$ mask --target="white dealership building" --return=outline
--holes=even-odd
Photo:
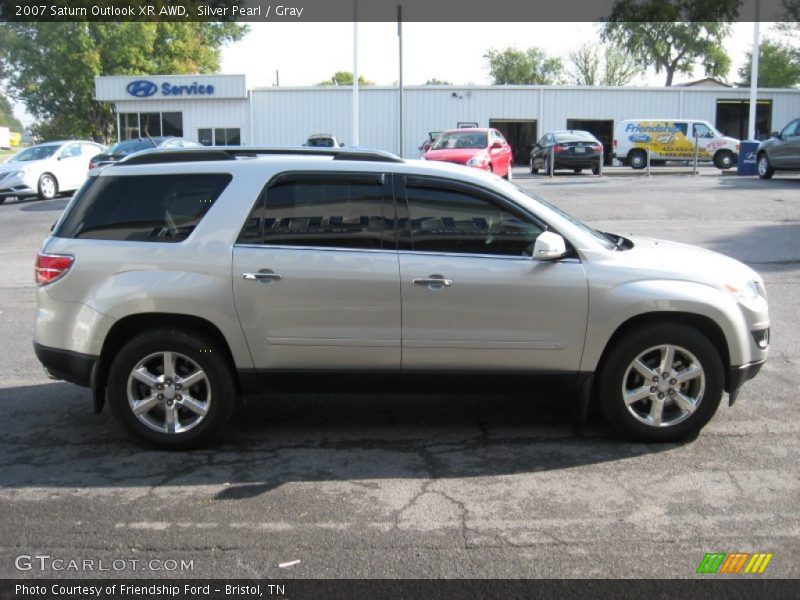
[[[495,127],[504,133],[521,159],[536,139],[545,132],[567,128],[591,130],[611,152],[615,122],[635,118],[705,119],[731,138],[745,139],[748,130],[749,90],[707,82],[693,86],[647,87],[533,86],[414,86],[403,89],[402,148],[400,139],[399,92],[396,87],[372,86],[359,88],[359,145],[415,157],[428,132],[463,126]],[[248,89],[245,75],[98,76],[95,81],[95,98],[115,105],[121,139],[150,135],[178,135],[209,145],[300,145],[313,133],[331,133],[348,145],[353,144],[353,100],[351,87],[272,87]],[[800,89],[760,89],[758,95],[756,126],[762,138],[800,115]]]

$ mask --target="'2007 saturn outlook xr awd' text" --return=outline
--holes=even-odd
[[[97,411],[107,399],[120,423],[139,440],[161,448],[190,448],[206,443],[223,428],[241,394],[269,391],[269,379],[291,372],[413,376],[520,375],[534,384],[536,375],[562,376],[597,402],[613,427],[630,439],[667,442],[693,436],[711,419],[726,390],[732,399],[766,360],[769,341],[768,309],[763,279],[746,265],[716,253],[677,243],[598,232],[509,182],[480,171],[447,164],[405,160],[380,152],[339,149],[212,148],[147,151],[91,176],[69,204],[37,256],[38,303],[34,346],[49,375],[92,388]]]

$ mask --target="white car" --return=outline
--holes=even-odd
[[[82,185],[86,178],[90,159],[103,151],[105,147],[94,142],[70,140],[51,142],[25,148],[0,165],[0,202],[9,197],[37,196],[41,199],[51,199],[61,192],[74,191]]]

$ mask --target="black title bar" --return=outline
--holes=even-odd
[[[227,21],[252,22],[395,22],[400,4],[404,22],[590,22],[608,19],[619,0],[573,0],[566,2],[546,0],[288,0],[284,3],[267,0],[29,0],[0,0],[0,21],[36,22],[79,21],[111,22],[116,21],[169,21],[174,22]],[[716,3],[705,0],[649,0],[652,10],[642,11],[640,21],[755,21],[757,0],[720,0]],[[759,21],[770,22],[790,20],[787,6],[792,0],[761,0]],[[726,5],[735,7],[733,18],[719,8]],[[639,0],[639,4],[648,4],[648,0]]]

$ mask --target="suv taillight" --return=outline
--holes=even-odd
[[[37,285],[45,285],[53,282],[59,279],[65,275],[74,263],[74,257],[69,255],[60,255],[46,254],[38,253],[35,266],[35,279]]]

